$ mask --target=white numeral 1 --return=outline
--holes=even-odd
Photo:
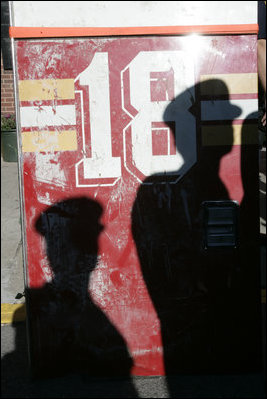
[[[75,80],[79,80],[80,85],[89,86],[89,102],[90,122],[91,144],[92,154],[91,158],[84,158],[83,161],[85,179],[117,178],[121,176],[121,158],[112,156],[111,128],[110,113],[109,71],[108,62],[108,53],[96,53],[91,63]]]

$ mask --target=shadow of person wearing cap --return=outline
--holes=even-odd
[[[49,207],[39,216],[35,224],[35,229],[45,238],[47,256],[52,273],[53,278],[41,288],[31,288],[25,291],[28,305],[30,340],[31,366],[34,377],[52,377],[63,376],[67,373],[81,373],[85,376],[110,377],[129,377],[132,365],[132,360],[127,349],[126,342],[108,318],[95,304],[88,291],[91,275],[97,264],[98,244],[99,235],[104,228],[100,221],[103,210],[99,203],[86,197],[78,197],[64,200]],[[135,390],[128,388],[133,396]]]
[[[145,282],[160,322],[165,370],[168,379],[170,394],[174,397],[176,392],[170,376],[185,373],[211,373],[240,371],[242,367],[239,358],[240,353],[250,349],[239,346],[238,310],[233,301],[238,294],[236,273],[238,254],[238,250],[230,248],[203,249],[204,226],[202,202],[207,201],[230,201],[227,188],[220,177],[220,165],[222,158],[231,151],[233,144],[233,134],[232,121],[240,115],[242,109],[230,103],[228,89],[224,82],[218,79],[204,81],[187,89],[171,101],[165,110],[163,119],[174,135],[177,151],[182,156],[183,162],[177,169],[170,172],[162,171],[146,178],[139,188],[132,211],[132,232]],[[209,109],[204,108],[209,100]],[[191,159],[196,157],[194,165]],[[223,105],[216,100],[223,100]]]
[[[260,192],[259,158],[260,140],[258,126],[258,111],[256,110],[247,116],[242,125],[241,142],[241,160],[240,164],[243,188],[244,194],[240,206],[240,253],[239,262],[240,272],[243,276],[243,283],[240,287],[240,320],[243,320],[242,329],[247,334],[240,334],[240,341],[246,339],[249,335],[251,343],[250,345],[252,349],[243,360],[244,363],[250,364],[253,372],[262,370],[263,363],[262,358],[264,341],[267,333],[261,330],[261,295],[261,284],[264,284],[264,271],[265,263],[261,257],[261,240],[260,217],[262,216],[260,202],[261,190]]]

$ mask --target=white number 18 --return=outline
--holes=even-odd
[[[148,51],[139,53],[121,73],[122,99],[122,107],[127,114],[131,116],[132,120],[125,128],[124,132],[130,125],[132,134],[132,148],[131,161],[135,166],[145,177],[155,173],[169,174],[183,167],[184,159],[177,149],[174,154],[158,155],[153,155],[151,127],[153,123],[163,121],[164,111],[173,100],[188,88],[194,84],[193,62],[183,51]],[[76,165],[76,169],[83,162],[84,179],[90,179],[90,184],[81,184],[77,181],[77,186],[114,185],[121,176],[121,157],[112,157],[112,138],[110,114],[110,98],[108,52],[96,52],[89,66],[75,79],[80,85],[89,87],[89,106],[90,122],[91,154],[90,158],[85,157]],[[173,98],[166,98],[159,101],[151,101],[151,73],[158,72],[166,73],[171,71],[173,75],[173,87],[171,91]],[[167,122],[174,122],[176,139],[182,135],[188,134],[189,127],[195,132],[194,119],[190,113],[185,113],[185,107],[182,111],[178,109],[170,115],[171,119]],[[129,92],[130,106],[135,108],[137,112],[133,115],[125,102],[123,91],[125,89],[124,74],[128,70],[129,76]],[[126,154],[124,154],[125,166],[131,174],[135,175],[131,170]],[[196,148],[194,144],[195,140],[191,140],[191,157],[195,155]],[[103,182],[107,179],[112,178],[112,183]],[[191,92],[191,96],[195,94]]]

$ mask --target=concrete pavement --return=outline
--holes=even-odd
[[[22,244],[21,235],[20,212],[20,205],[18,183],[18,164],[15,162],[4,162],[1,157],[1,246],[2,250],[1,253],[1,322],[6,321],[11,321],[15,309],[22,303],[24,303],[24,297],[17,299],[15,298],[18,293],[23,293],[24,289],[23,263],[22,258]]]
[[[265,398],[265,382],[263,373],[236,375],[182,375],[171,378],[173,396],[170,396],[167,386],[166,376],[146,377],[133,377],[129,379],[109,379],[85,378],[81,376],[71,374],[60,378],[50,378],[32,381],[30,377],[27,357],[26,334],[25,323],[21,322],[13,325],[7,324],[1,327],[2,344],[1,348],[1,382],[3,398],[139,398],[168,398],[172,397],[181,398]]]

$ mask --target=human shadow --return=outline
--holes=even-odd
[[[238,223],[222,227],[222,237],[217,237],[223,244],[205,247],[205,221],[205,202],[210,201],[215,202],[219,201],[227,207],[216,216],[220,219],[233,212],[238,217],[238,205],[233,203],[229,195],[227,188],[220,177],[220,165],[223,157],[231,152],[233,145],[233,132],[232,121],[241,114],[240,108],[230,103],[227,86],[218,78],[199,83],[183,92],[171,101],[164,112],[163,119],[174,135],[177,149],[184,161],[178,169],[170,172],[162,171],[146,178],[139,188],[132,210],[132,232],[145,282],[159,320],[162,339],[165,370],[171,396],[178,394],[170,376],[180,374],[221,373],[238,372],[255,366],[254,347],[246,330],[241,330],[240,325],[244,326],[244,311],[239,318],[239,312],[242,301],[239,294],[244,278],[238,274],[239,266]],[[192,165],[193,141],[197,142],[195,164]],[[227,243],[227,235],[231,236],[235,228],[235,245],[231,242]]]
[[[240,253],[239,260],[240,274],[242,274],[242,284],[239,289],[240,297],[243,298],[240,308],[240,321],[243,320],[242,329],[247,331],[246,336],[240,335],[240,340],[249,337],[252,343],[253,355],[250,354],[250,361],[254,363],[255,369],[261,370],[263,366],[263,345],[264,339],[262,327],[261,310],[261,278],[264,285],[264,273],[261,277],[265,267],[261,258],[261,243],[262,237],[260,229],[260,203],[261,199],[259,175],[259,160],[260,138],[257,124],[258,118],[258,112],[255,111],[247,116],[242,125],[241,144],[241,162],[240,167],[244,194],[240,206]]]
[[[52,273],[52,279],[40,288],[27,288],[25,293],[27,307],[30,362],[33,382],[50,378],[67,378],[72,375],[82,376],[83,383],[90,382],[90,378],[113,379],[118,379],[116,396],[138,397],[130,376],[131,369],[133,362],[127,348],[126,342],[113,324],[94,302],[90,295],[88,290],[91,274],[97,265],[98,245],[98,237],[104,227],[100,221],[103,210],[99,203],[86,197],[78,197],[64,200],[54,204],[41,213],[35,224],[35,228],[45,239],[47,256]],[[7,356],[5,360],[5,367],[14,360],[14,356]],[[87,390],[85,385],[76,389],[75,393]],[[19,346],[13,354],[21,350]],[[16,343],[20,338],[16,336]]]

